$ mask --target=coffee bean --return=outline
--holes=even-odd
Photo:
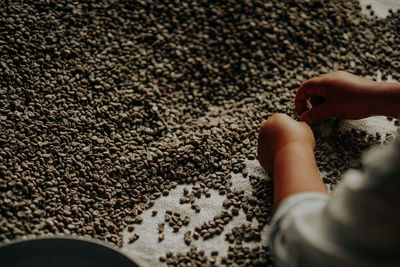
[[[139,240],[139,235],[135,234],[130,237],[129,238],[128,242],[129,244],[134,243],[138,238]]]
[[[160,233],[162,234],[159,234],[158,238],[158,242],[162,242],[165,238],[165,234],[164,233]]]

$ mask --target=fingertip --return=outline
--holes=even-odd
[[[305,111],[305,107],[300,106],[302,107],[296,105],[295,109],[297,116],[298,116],[302,115]]]
[[[307,109],[307,99],[302,99],[304,98],[299,97],[299,95],[296,95],[295,100],[295,106],[296,114],[299,115],[303,114]]]
[[[317,123],[323,120],[323,117],[321,108],[317,107],[318,108],[313,108],[305,112],[300,118],[300,120],[310,125]]]
[[[329,110],[326,104],[321,104],[323,105],[318,106],[307,111],[301,116],[301,119],[307,123],[308,124],[313,124],[322,122],[324,120],[331,118],[332,116],[331,112],[329,112]]]
[[[295,107],[297,115],[301,115],[302,114],[308,110],[307,106],[307,102],[308,98],[312,96],[314,94],[314,90],[310,87],[313,83],[312,79],[303,82],[297,90],[295,98]]]
[[[306,115],[308,114],[302,114],[304,115],[300,116],[300,121],[307,123],[309,125],[313,124],[312,123],[312,122],[309,116]]]

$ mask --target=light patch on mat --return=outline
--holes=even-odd
[[[385,18],[389,15],[389,11],[390,9],[395,12],[396,10],[400,9],[400,1],[398,0],[359,0],[360,4],[362,8],[362,13],[367,14],[365,15],[370,15],[370,11],[373,10],[376,15],[381,18]],[[367,9],[368,4],[369,6],[370,4],[371,8],[372,9]]]

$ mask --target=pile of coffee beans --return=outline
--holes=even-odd
[[[251,266],[270,263],[264,244],[251,250],[245,242],[259,240],[259,233],[270,220],[272,213],[272,185],[264,183],[261,177],[248,176],[255,190],[252,198],[242,198],[243,192],[232,190],[231,173],[241,173],[248,178],[245,159],[256,159],[257,132],[260,123],[273,113],[282,112],[295,117],[293,103],[296,90],[303,81],[316,75],[336,70],[345,70],[361,76],[375,76],[379,68],[384,78],[389,74],[400,81],[400,51],[397,43],[400,38],[400,14],[393,12],[385,19],[361,15],[358,1],[276,1],[242,0],[208,1],[202,0],[128,1],[112,0],[94,1],[22,0],[0,2],[0,241],[4,242],[22,237],[60,233],[94,237],[121,246],[123,242],[121,232],[128,225],[142,222],[141,213],[179,184],[186,184],[191,190],[183,194],[181,203],[189,203],[199,195],[209,195],[208,190],[213,189],[226,196],[225,211],[211,221],[199,226],[200,230],[185,234],[185,243],[190,246],[192,238],[211,238],[223,231],[223,225],[242,210],[250,222],[254,217],[259,223],[259,228],[238,227],[225,235],[232,248],[227,255],[220,254],[208,257],[195,249],[175,255],[170,253],[160,260],[174,265],[217,264],[234,264]],[[324,181],[334,184],[341,179],[344,170],[358,165],[362,150],[386,138],[356,132],[340,133],[335,130],[332,138],[323,138],[317,134],[317,158],[320,169],[328,173]],[[177,215],[178,219],[172,227],[178,228],[188,220]],[[136,232],[128,241],[133,242],[141,236]],[[200,207],[194,204],[190,207],[197,211]],[[328,157],[334,149],[335,159]],[[160,242],[164,239],[160,229]]]

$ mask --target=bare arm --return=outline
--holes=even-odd
[[[282,202],[282,200],[294,194],[304,192],[315,192],[328,193],[319,175],[313,151],[315,144],[314,136],[309,126],[302,122],[298,122],[283,114],[275,114],[262,124],[259,131],[258,150],[258,159],[262,167],[274,177],[274,196],[275,208]]]
[[[391,117],[400,118],[400,83],[377,83],[376,87],[373,91],[370,101],[371,105],[370,106],[370,112],[375,115],[382,115]]]
[[[276,208],[280,204],[283,199],[297,193],[308,192],[328,193],[326,188],[319,175],[314,155],[312,148],[308,147],[300,143],[298,144],[290,144],[280,149],[275,156],[274,165],[274,200]]]

